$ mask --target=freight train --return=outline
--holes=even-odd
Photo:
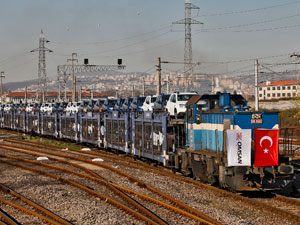
[[[69,140],[85,144],[91,144],[100,148],[117,150],[133,156],[153,161],[173,170],[211,184],[234,191],[257,190],[277,190],[287,195],[300,196],[300,171],[299,162],[293,160],[293,151],[288,150],[284,152],[278,150],[278,136],[273,137],[265,136],[259,140],[255,136],[256,130],[278,131],[278,112],[250,111],[244,98],[240,95],[226,93],[224,94],[194,96],[188,101],[185,107],[187,108],[185,119],[172,118],[167,112],[156,112],[146,111],[142,112],[106,111],[102,110],[85,112],[71,113],[61,111],[44,113],[37,111],[27,112],[20,110],[2,111],[0,115],[1,119],[0,127],[4,128],[51,137],[64,140]],[[273,164],[263,166],[256,164],[256,160],[262,160],[266,154],[259,158],[254,148],[265,145],[264,153],[268,152],[272,145],[277,147],[274,157],[277,161]],[[242,144],[248,146],[249,152],[247,164],[232,164],[230,148],[237,148],[238,163],[242,163],[243,148]],[[229,131],[236,132],[234,138],[236,144],[230,145]]]

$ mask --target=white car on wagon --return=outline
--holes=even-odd
[[[179,117],[183,117],[185,115],[186,109],[186,104],[189,99],[194,96],[198,95],[197,92],[174,92],[170,97],[166,105],[166,109],[169,113],[170,116],[173,116],[177,118]]]

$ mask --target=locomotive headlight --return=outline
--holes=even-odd
[[[278,172],[281,174],[293,174],[294,172],[294,167],[291,165],[282,165],[278,166]]]
[[[201,115],[200,114],[196,114],[196,123],[199,124],[201,123]]]

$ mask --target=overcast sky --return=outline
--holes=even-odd
[[[83,64],[83,58],[89,58],[91,64],[103,65],[108,64],[116,64],[118,58],[122,58],[124,63],[127,67],[126,72],[151,72],[155,70],[156,59],[159,55],[164,60],[182,62],[184,55],[184,25],[172,25],[173,22],[184,18],[184,0],[13,0],[7,1],[1,0],[0,17],[0,70],[5,72],[6,77],[5,82],[18,81],[37,78],[38,58],[38,53],[29,53],[32,49],[37,48],[40,30],[44,30],[45,36],[50,42],[45,46],[55,52],[46,55],[47,69],[48,76],[55,77],[57,65],[65,64],[72,52],[78,53],[79,62]],[[200,7],[200,10],[193,10],[192,18],[205,24],[192,26],[193,60],[202,64],[195,68],[195,72],[223,74],[221,73],[252,74],[254,60],[239,62],[230,62],[239,60],[259,58],[265,63],[286,62],[290,61],[288,53],[300,52],[300,1],[290,0],[192,0],[192,3]],[[163,65],[163,72],[182,70],[183,65],[177,64]],[[273,68],[277,72],[287,69],[297,69],[294,65],[287,68],[280,67]]]

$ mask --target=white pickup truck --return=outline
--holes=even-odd
[[[198,95],[197,92],[174,92],[170,97],[167,103],[166,108],[170,116],[173,116],[177,118],[180,117],[184,117],[186,110],[186,104],[189,99],[193,96]]]

